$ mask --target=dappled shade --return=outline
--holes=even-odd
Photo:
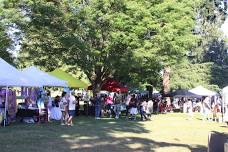
[[[74,77],[70,74],[69,74],[64,71],[60,69],[57,69],[51,72],[49,72],[49,74],[63,80],[67,81],[69,87],[76,88],[87,88],[88,86],[88,84],[87,84],[81,80]]]

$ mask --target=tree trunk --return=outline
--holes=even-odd
[[[102,84],[101,80],[100,82],[94,81],[92,84],[93,97],[94,95],[95,97],[95,94],[99,93],[101,90]]]
[[[92,82],[92,86],[93,96],[94,96],[101,91],[101,88],[103,84],[102,74],[103,74],[101,70],[101,67],[99,66],[98,65],[95,69],[95,71],[92,76],[91,80]]]
[[[163,90],[164,96],[168,95],[170,91],[170,71],[171,71],[170,67],[166,67],[164,68],[163,77]]]

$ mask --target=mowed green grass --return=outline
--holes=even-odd
[[[204,122],[199,119],[201,115],[197,115],[193,120],[187,120],[186,114],[174,113],[169,114],[164,114],[154,115],[151,121],[142,122],[138,121],[127,121],[123,118],[119,120],[109,119],[94,120],[92,117],[78,117],[74,119],[75,126],[71,127],[67,126],[60,126],[59,122],[53,122],[46,124],[31,124],[15,123],[4,128],[0,127],[0,152],[129,152],[135,151],[139,152],[143,151],[148,152],[202,152],[207,150],[207,141],[209,132],[212,131],[223,132],[228,133],[228,129],[224,123]]]

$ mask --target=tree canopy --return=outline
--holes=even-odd
[[[6,25],[5,27],[2,20],[4,19],[0,17],[0,57],[7,61],[7,62],[12,63],[13,63],[13,58],[11,53],[7,51],[7,48],[10,47],[11,40],[10,39],[8,35],[7,36]],[[0,6],[0,16],[4,15],[3,14],[3,10]]]
[[[185,63],[188,53],[194,50],[202,39],[200,35],[192,32],[197,23],[196,17],[199,9],[206,2],[203,0],[197,0],[193,1],[185,0],[157,0],[153,1],[147,0],[82,0],[77,0],[71,1],[63,0],[59,1],[53,0],[30,0],[16,1],[5,1],[2,4],[9,14],[13,12],[18,12],[18,15],[12,18],[9,23],[16,24],[23,34],[22,43],[22,47],[19,60],[25,66],[29,64],[33,64],[44,67],[49,71],[62,66],[70,66],[76,69],[80,68],[87,76],[96,91],[100,89],[103,81],[109,77],[114,77],[132,86],[138,86],[144,83],[148,83],[154,86],[159,86],[162,78],[160,74],[161,70],[166,66],[174,66],[181,63]]]

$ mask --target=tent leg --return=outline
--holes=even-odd
[[[224,107],[224,102],[222,98],[222,106],[221,111],[222,109],[221,113],[222,111],[222,122],[224,122],[224,112],[225,108]]]
[[[4,116],[4,128],[6,125],[7,116],[7,112],[8,98],[8,85],[6,88],[6,94],[5,103]]]

